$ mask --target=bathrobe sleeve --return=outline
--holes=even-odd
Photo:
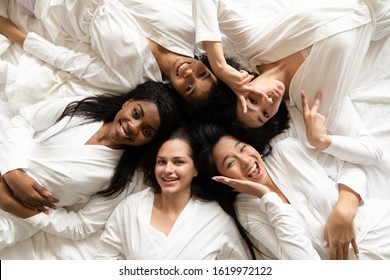
[[[33,105],[27,106],[21,109],[18,115],[11,119],[10,123],[1,141],[0,156],[0,171],[2,175],[9,171],[20,168],[25,170],[28,166],[28,154],[30,149],[33,144],[36,134],[46,130],[53,126],[68,104],[73,101],[78,101],[82,99],[82,97],[71,97],[39,102]]]
[[[314,248],[305,230],[305,225],[298,213],[288,204],[283,203],[276,193],[267,193],[262,199],[252,196],[240,194],[237,198],[236,205],[240,221],[253,237],[256,241],[255,242],[268,249],[273,254],[276,259],[289,259],[293,260],[304,259],[321,259]]]

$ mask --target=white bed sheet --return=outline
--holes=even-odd
[[[44,99],[76,95],[88,96],[98,94],[102,92],[96,89],[67,73],[57,70],[37,59],[23,52],[21,48],[14,45],[9,45],[6,39],[0,36],[0,136],[7,122],[18,110],[21,106]],[[364,167],[368,177],[367,198],[385,198],[390,199],[390,72],[390,37],[377,42],[373,42],[365,59],[364,67],[360,72],[359,78],[351,95],[353,102],[367,127],[372,134],[382,145],[385,155],[384,161],[381,165]],[[31,238],[21,242],[13,247],[0,251],[0,259],[93,259],[96,247],[98,243],[100,232],[96,233],[86,240],[74,241],[40,232]],[[271,16],[294,0],[286,0],[270,1],[266,0],[239,1],[258,16]],[[32,30],[42,35],[46,35],[38,22],[20,12],[13,1],[9,1],[8,16],[24,30]],[[84,45],[79,45],[69,41],[69,45],[78,48],[88,48]]]

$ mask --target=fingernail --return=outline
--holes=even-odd
[[[355,254],[356,258],[359,258],[359,253],[357,253]]]
[[[226,179],[224,179],[224,182],[230,182],[230,180]]]
[[[323,242],[323,246],[324,248],[328,247],[329,243],[325,240]]]

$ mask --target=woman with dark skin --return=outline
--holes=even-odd
[[[170,82],[182,98],[188,101],[205,99],[216,84],[216,78],[199,60],[195,58],[194,27],[191,23],[191,13],[185,8],[179,16],[175,14],[180,8],[175,9],[169,8],[177,4],[170,1],[149,2],[141,1],[127,1],[126,6],[119,1],[114,0],[105,3],[97,1],[64,1],[60,4],[53,1],[32,1],[30,14],[34,14],[50,36],[51,42],[42,36],[33,32],[26,32],[17,27],[12,21],[0,16],[0,32],[28,52],[50,64],[54,67],[71,73],[95,87],[117,93],[125,93],[146,80],[150,80],[162,82]],[[69,37],[73,40],[90,45],[95,53],[95,57],[88,53],[68,48],[64,42]],[[146,14],[156,20],[146,20],[142,17]],[[55,31],[50,29],[57,25]]]
[[[103,226],[116,203],[135,187],[126,188],[133,178],[134,173],[150,144],[165,138],[174,129],[179,125],[180,112],[176,97],[165,84],[153,82],[145,82],[126,95],[121,96],[103,95],[98,97],[61,99],[42,102],[23,108],[20,114],[12,119],[0,152],[2,177],[1,188],[1,208],[9,213],[1,211],[1,227],[4,231],[15,219],[25,230],[10,231],[9,234],[18,234],[5,237],[1,242],[2,246],[8,246],[40,230],[74,239],[84,238]],[[79,212],[67,211],[64,207],[70,207],[77,204],[85,205]],[[67,227],[58,226],[58,220]]]

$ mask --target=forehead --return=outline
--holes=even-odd
[[[186,141],[182,139],[172,139],[165,141],[161,146],[158,152],[158,156],[165,157],[190,156],[191,152],[191,148],[187,141]]]
[[[216,158],[220,158],[218,157],[222,156],[230,151],[235,148],[235,147],[238,142],[239,141],[231,136],[223,136],[216,144],[213,149],[213,154]]]

